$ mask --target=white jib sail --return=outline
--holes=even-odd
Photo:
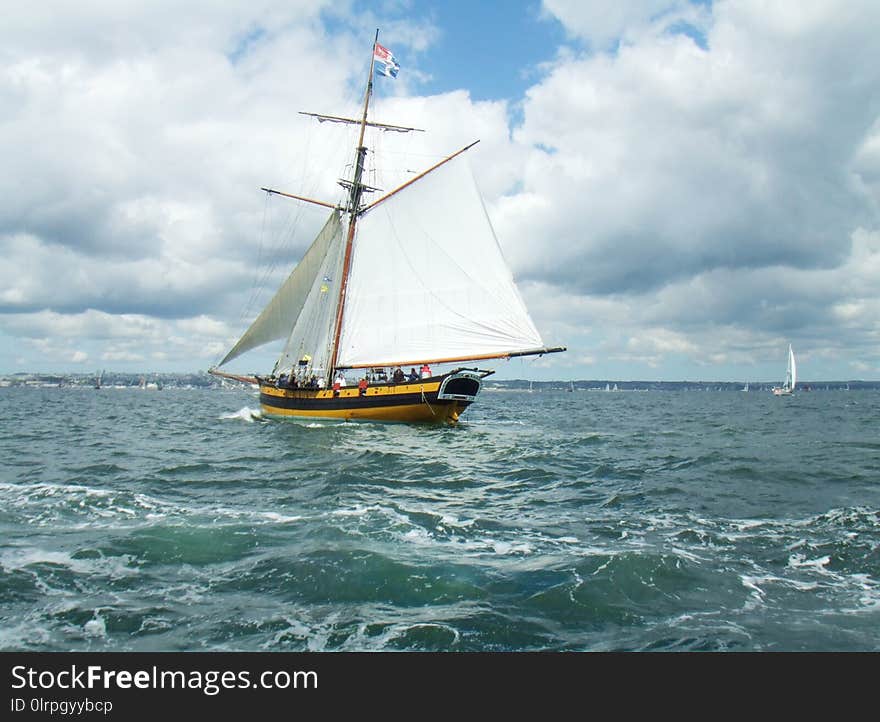
[[[526,309],[507,266],[466,160],[459,156],[365,214],[359,221],[347,291],[338,358],[338,366],[388,365],[426,360],[477,358],[542,347],[543,343]]]
[[[291,334],[309,295],[322,268],[325,264],[328,253],[334,246],[341,246],[340,213],[334,210],[331,215],[303,257],[258,317],[218,365],[221,366],[248,351]]]
[[[346,223],[338,223],[335,235],[327,250],[276,367],[278,374],[286,372],[293,368],[306,375],[313,373],[319,377],[328,375],[332,349],[332,340],[334,333],[341,287],[345,244],[343,239]],[[304,358],[308,358],[307,363],[302,363]]]

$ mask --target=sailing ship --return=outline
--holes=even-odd
[[[365,129],[406,133],[419,129],[373,122],[368,117],[375,73],[396,76],[399,66],[390,51],[379,44],[377,30],[360,119],[305,113],[319,120],[360,126],[351,177],[339,181],[345,193],[337,204],[270,189],[263,191],[330,208],[330,215],[308,250],[257,318],[210,374],[259,385],[261,410],[268,416],[400,422],[455,423],[477,396],[484,379],[495,371],[463,364],[564,351],[565,347],[547,347],[532,321],[507,266],[464,155],[477,141],[459,150],[384,195],[368,202],[368,194],[384,192],[367,185]],[[281,354],[269,376],[239,376],[218,369],[251,349],[286,338]]]
[[[791,345],[789,345],[788,356],[788,362],[786,374],[786,378],[782,386],[772,388],[772,393],[777,396],[788,395],[792,394],[796,385],[797,373],[795,357]]]

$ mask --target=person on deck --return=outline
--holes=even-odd
[[[335,379],[335,383],[340,385],[340,387],[344,387],[347,385],[345,377],[342,372],[339,372],[336,377]]]
[[[362,377],[358,382],[359,396],[365,396],[366,394],[368,383],[366,378]]]
[[[414,368],[415,367],[412,367],[410,372],[407,377],[409,381],[413,381],[418,380],[419,376]]]
[[[431,370],[428,364],[426,362],[421,368],[421,378],[425,379],[431,377]]]
[[[400,367],[397,367],[393,373],[393,379],[394,383],[400,383],[404,381],[405,377],[404,373]]]

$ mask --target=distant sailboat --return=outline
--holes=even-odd
[[[791,395],[795,389],[797,376],[796,363],[794,354],[791,345],[789,345],[789,355],[785,381],[781,387],[773,387],[772,392],[776,396]]]

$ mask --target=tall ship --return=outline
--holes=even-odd
[[[478,141],[474,141],[386,193],[368,185],[366,128],[406,133],[417,129],[370,121],[369,110],[375,74],[396,76],[399,67],[392,53],[378,43],[377,30],[360,119],[307,113],[318,120],[359,126],[351,175],[339,182],[345,191],[340,202],[328,202],[265,188],[268,193],[329,208],[329,216],[314,241],[261,313],[210,373],[258,385],[262,411],[267,416],[453,424],[476,398],[486,377],[495,372],[478,366],[483,361],[562,352],[564,347],[546,347],[530,316],[503,256],[465,156]],[[287,339],[270,375],[244,376],[221,370],[223,366],[254,348]]]

